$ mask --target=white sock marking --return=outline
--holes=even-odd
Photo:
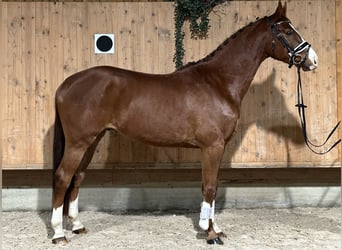
[[[52,239],[61,238],[65,236],[64,234],[63,225],[63,205],[57,208],[53,208],[51,221],[51,225],[54,231],[54,234]]]
[[[68,215],[70,218],[73,225],[72,229],[73,231],[84,228],[83,224],[81,223],[77,217],[78,217],[79,212],[78,207],[78,202],[79,196],[78,194],[75,200],[70,202],[69,208]]]
[[[211,205],[208,203],[204,201],[201,204],[201,211],[200,216],[199,225],[203,230],[207,230],[209,227],[209,220],[211,216]]]
[[[200,215],[199,226],[204,230],[208,230],[209,226],[209,219],[211,219],[213,224],[213,228],[216,233],[221,233],[222,231],[215,222],[215,200],[214,200],[211,205],[208,203],[204,201],[201,204],[201,211]]]

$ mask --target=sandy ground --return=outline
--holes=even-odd
[[[226,209],[217,213],[217,222],[227,235],[222,246],[210,246],[205,243],[205,235],[197,228],[198,213],[183,211],[151,212],[105,212],[81,211],[80,218],[89,231],[87,235],[72,235],[68,223],[66,234],[69,241],[68,246],[52,245],[51,240],[52,232],[49,225],[50,212],[2,212],[2,223],[3,239],[2,250],[13,249],[35,249],[92,249],[96,250],[123,249],[197,249],[311,249],[341,249],[341,208],[306,208],[284,209]]]

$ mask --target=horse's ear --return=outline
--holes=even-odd
[[[283,6],[283,16],[286,16],[287,10],[287,2],[285,2]]]
[[[280,17],[285,17],[286,15],[287,9],[287,5],[286,1],[284,5],[282,5],[281,0],[279,0],[278,5],[278,6],[274,15]]]

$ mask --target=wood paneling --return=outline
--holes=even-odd
[[[342,1],[340,0],[336,0],[335,10],[336,16],[336,28],[335,26],[336,34],[336,78],[337,90],[337,94],[338,100],[337,98],[338,108],[338,116],[340,120],[342,117]],[[340,128],[339,132],[340,130],[339,136],[342,137],[342,131]],[[339,155],[341,155],[342,151],[340,146],[339,149]]]
[[[87,175],[82,186],[93,187],[132,187],[136,186],[153,187],[201,187],[201,170],[197,168],[185,168],[179,169],[164,167],[166,168],[157,168],[143,167],[138,169],[134,166],[100,170],[87,170]],[[340,185],[340,172],[338,168],[321,168],[317,167],[312,169],[304,168],[299,168],[295,170],[286,168],[247,168],[243,169],[229,168],[220,169],[219,182],[219,187],[230,186],[282,186],[286,185],[303,186],[335,186]],[[51,170],[6,170],[3,174],[3,188],[20,187],[52,187],[52,175]]]
[[[1,81],[2,145],[3,167],[7,169],[18,169],[27,168],[42,169],[51,169],[53,127],[54,117],[54,92],[63,79],[76,72],[92,66],[107,64],[134,70],[155,73],[166,73],[174,70],[173,58],[174,44],[173,3],[86,2],[3,2],[1,10],[1,33],[0,40],[4,53],[1,59]],[[275,166],[279,167],[312,166],[337,166],[341,159],[337,149],[324,156],[315,156],[304,146],[295,107],[297,74],[294,68],[288,69],[286,64],[267,59],[261,66],[242,104],[241,118],[236,132],[227,147],[224,159],[224,165],[234,167],[242,165],[252,167]],[[313,141],[321,142],[342,115],[338,107],[341,103],[341,86],[341,67],[335,60],[341,57],[341,46],[340,39],[336,45],[336,37],[341,35],[340,14],[336,13],[336,6],[340,6],[340,1],[288,1],[288,16],[306,40],[310,42],[319,56],[319,68],[314,72],[303,73],[302,77],[305,99],[308,106],[307,113],[309,134]],[[149,164],[156,168],[162,168],[166,165],[180,168],[183,163],[195,164],[199,168],[200,152],[195,149],[181,149],[159,148],[142,145],[114,133],[108,133],[98,147],[90,168],[110,169],[117,164]],[[272,14],[277,6],[277,1],[234,1],[218,5],[210,15],[210,25],[209,38],[205,40],[190,40],[188,27],[185,36],[186,62],[195,61],[211,52],[226,38],[243,26],[253,21],[258,17]],[[115,55],[94,55],[93,50],[93,33],[115,33]]]

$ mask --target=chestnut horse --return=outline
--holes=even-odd
[[[279,2],[278,7],[273,15],[259,19],[243,28],[226,40],[212,53],[198,62],[189,64],[172,73],[160,75],[141,73],[108,66],[94,67],[75,74],[66,79],[58,89],[55,96],[56,114],[54,138],[54,160],[53,209],[51,223],[54,230],[53,243],[67,242],[63,229],[63,206],[71,220],[73,233],[86,233],[85,228],[78,218],[78,210],[79,188],[85,176],[85,171],[94,153],[96,146],[107,129],[113,129],[135,140],[158,146],[187,147],[199,148],[202,153],[202,199],[199,225],[207,234],[207,244],[224,244],[219,237],[224,235],[214,220],[218,173],[225,146],[233,134],[240,112],[241,102],[259,66],[266,58],[270,57],[301,68],[306,71],[315,69],[317,65],[317,55],[311,47],[300,35],[286,16],[286,5]]]

